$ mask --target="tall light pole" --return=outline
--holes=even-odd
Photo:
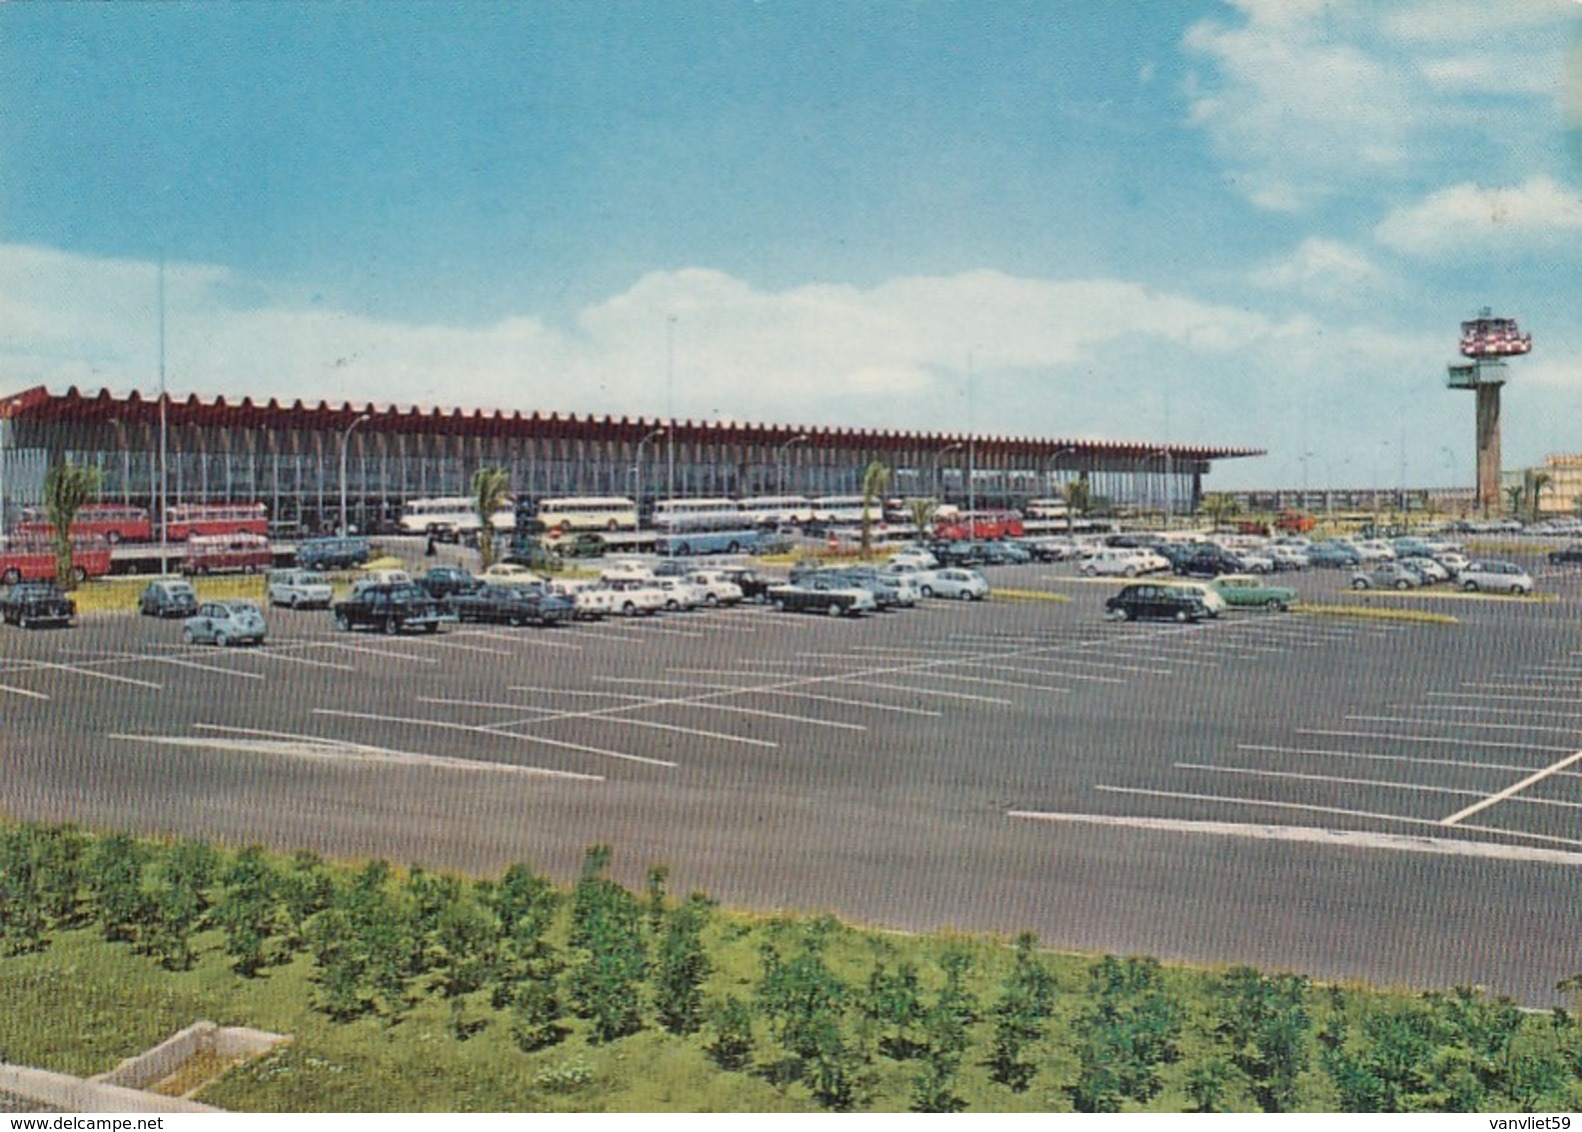
[[[340,448],[340,486],[339,533],[344,537],[347,533],[348,516],[347,499],[347,459],[350,434],[360,425],[370,420],[371,416],[365,413],[355,419],[342,433]]]
[[[165,261],[162,249],[159,262],[158,283],[158,368],[159,390],[159,478],[158,491],[160,534],[160,575],[168,572],[168,396],[166,388],[165,297]]]
[[[641,438],[636,448],[634,457],[635,489],[637,507],[640,516],[642,508],[642,484],[643,450],[645,445],[650,441],[666,433],[668,429],[661,427],[651,431]]]
[[[10,413],[17,402],[13,401],[0,406],[0,547],[5,546],[7,507],[8,500],[6,479],[9,446],[10,422]]]
[[[799,435],[777,446],[775,450],[775,458],[777,474],[777,494],[784,494],[784,455],[789,448],[799,443],[805,442],[810,438],[804,434]]]
[[[669,422],[667,436],[667,499],[673,502],[675,495],[675,450],[674,363],[674,341],[677,316],[670,313],[667,322],[667,416]]]
[[[1079,451],[1078,446],[1064,446],[1045,456],[1041,462],[1040,481],[1042,491],[1048,492],[1050,488],[1048,477],[1050,464],[1061,455]]]
[[[943,502],[938,480],[938,463],[940,457],[954,450],[959,450],[966,446],[962,442],[955,442],[931,454],[930,490],[935,496],[938,502]]]

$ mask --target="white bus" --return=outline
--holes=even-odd
[[[405,502],[399,524],[403,534],[423,535],[436,528],[450,528],[462,532],[476,532],[480,526],[473,499],[467,497],[442,497],[410,500]],[[497,530],[512,530],[515,526],[515,508],[509,501],[491,515],[491,525]]]
[[[744,521],[740,503],[730,498],[696,498],[686,499],[661,500],[655,503],[652,514],[652,525],[659,530],[714,530],[743,527]]]
[[[537,533],[551,533],[577,531],[636,531],[638,527],[638,507],[633,499],[625,497],[574,496],[541,499],[523,504],[522,511],[530,520]]]
[[[1034,520],[1057,519],[1065,519],[1069,507],[1064,499],[1030,499],[1022,510],[1025,518]]]
[[[804,495],[754,497],[742,500],[741,507],[743,517],[755,525],[769,525],[804,524],[812,520],[813,514],[812,502]]]
[[[863,519],[864,497],[860,495],[818,497],[813,499],[811,506],[813,520],[826,524],[860,524]],[[870,518],[876,523],[882,520],[883,505],[881,500],[875,500],[872,506]]]

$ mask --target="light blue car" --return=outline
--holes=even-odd
[[[211,643],[224,648],[233,643],[261,644],[266,637],[267,626],[262,613],[256,603],[240,600],[204,602],[196,614],[184,621],[183,638],[187,644]]]

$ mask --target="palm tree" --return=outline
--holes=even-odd
[[[51,527],[51,540],[55,548],[57,580],[63,589],[75,589],[78,579],[74,564],[70,529],[80,508],[98,493],[102,482],[102,470],[96,467],[80,466],[65,462],[50,468],[44,483],[44,500],[47,519]]]
[[[1520,513],[1526,489],[1521,485],[1513,485],[1505,489],[1510,505],[1510,509],[1513,515]]]
[[[882,503],[883,495],[888,484],[890,471],[884,464],[878,461],[873,461],[865,468],[862,490],[863,505],[861,529],[861,557],[866,560],[871,557],[872,510],[876,501]]]
[[[480,569],[486,571],[495,563],[494,528],[492,520],[494,513],[506,505],[509,492],[508,472],[502,468],[480,467],[472,477],[471,486],[475,509],[480,523],[479,535]]]
[[[1085,514],[1090,505],[1091,496],[1087,477],[1085,473],[1072,480],[1067,481],[1062,487],[1061,492],[1066,504],[1067,524],[1067,534],[1071,535],[1073,528],[1073,515],[1079,513]]]
[[[907,508],[912,522],[917,531],[919,538],[925,538],[932,525],[938,505],[934,499],[914,498],[907,501]]]
[[[1539,518],[1542,491],[1553,479],[1552,474],[1542,471],[1532,471],[1527,474],[1527,479],[1530,489],[1531,520],[1536,522]]]

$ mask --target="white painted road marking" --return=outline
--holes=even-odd
[[[1466,817],[1510,798],[1531,786],[1582,759],[1582,749],[1565,758],[1537,771],[1502,791],[1492,795],[1457,812],[1444,819],[1442,823],[1447,826],[1456,824]]]
[[[670,768],[676,767],[677,763],[583,745],[501,730],[502,725],[493,727],[465,725],[444,721],[327,709],[313,709],[314,714],[327,716],[459,731],[512,739],[626,761]]]

